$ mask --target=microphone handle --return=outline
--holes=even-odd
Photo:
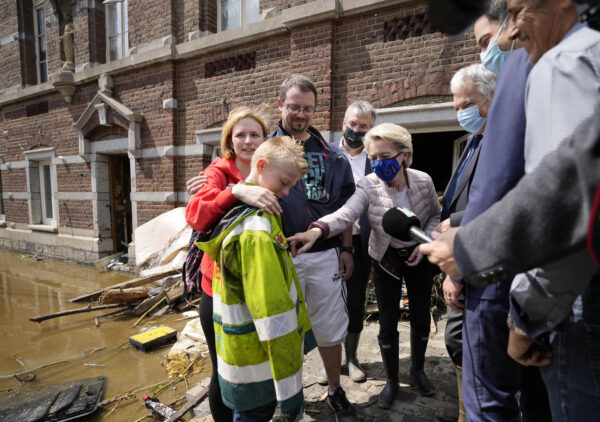
[[[409,230],[409,235],[415,240],[420,243],[428,243],[433,241],[433,238],[428,235],[419,228],[415,226],[411,226]]]

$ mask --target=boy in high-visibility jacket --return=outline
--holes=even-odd
[[[277,419],[293,420],[303,412],[302,373],[303,354],[316,346],[302,292],[281,227],[281,218],[241,203],[229,211],[213,231],[210,241],[197,244],[216,262],[213,280],[214,319],[219,381],[224,403],[235,411],[235,420],[269,421],[278,404],[281,412]],[[274,137],[261,144],[253,154],[250,173],[245,182],[266,187],[278,198],[286,196],[291,188],[306,172],[308,167],[303,155],[303,149],[289,137]]]

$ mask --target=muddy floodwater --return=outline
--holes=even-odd
[[[97,328],[93,317],[108,313],[112,309],[66,316],[37,323],[29,321],[30,317],[85,307],[83,303],[68,303],[71,298],[133,278],[133,274],[97,271],[92,267],[47,260],[36,261],[33,256],[26,256],[0,249],[0,394],[40,385],[59,383],[100,376],[108,378],[103,400],[134,392],[136,397],[109,405],[84,420],[97,421],[101,420],[134,421],[148,414],[142,402],[143,395],[152,394],[167,383],[168,376],[161,362],[170,347],[162,347],[147,353],[134,349],[128,342],[129,337],[139,333],[146,327],[160,323],[181,331],[187,322],[177,313],[159,317],[148,317],[137,327],[132,326],[138,317],[102,318]],[[201,379],[209,375],[204,366],[209,364],[205,358],[184,381],[167,387],[158,396],[161,402],[170,403],[184,396],[187,388],[193,386]],[[35,378],[28,382],[18,381],[14,375],[30,371],[20,378]],[[173,406],[181,408],[181,402]]]

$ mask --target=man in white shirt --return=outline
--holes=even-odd
[[[353,254],[355,266],[352,275],[346,282],[347,290],[347,308],[349,317],[348,332],[344,342],[348,368],[350,378],[357,383],[366,380],[366,375],[359,365],[356,353],[363,325],[366,289],[371,269],[370,259],[368,255],[368,241],[370,233],[370,226],[365,213],[354,224],[352,230],[352,247],[347,250]],[[330,142],[329,146],[336,150],[349,161],[355,183],[372,172],[370,162],[363,144],[363,139],[366,132],[374,126],[376,115],[374,107],[367,101],[358,100],[351,103],[346,111],[343,123],[343,135],[339,141]],[[327,377],[323,367],[317,376],[320,384],[327,384]],[[348,249],[342,246],[342,250]]]

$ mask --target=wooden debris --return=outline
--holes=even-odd
[[[203,388],[200,392],[189,401],[173,416],[166,421],[168,422],[174,422],[179,420],[187,413],[201,402],[208,394],[208,386]]]
[[[112,304],[110,305],[104,305],[93,307],[89,305],[83,308],[59,312],[40,316],[29,318],[31,321],[40,323],[45,320],[63,316],[75,314],[79,313],[90,312],[94,311],[114,308],[121,307],[121,304]]]
[[[147,298],[150,287],[137,286],[139,287],[126,288],[112,289],[107,290],[100,295],[99,301],[104,304],[121,303],[128,303],[140,300],[141,299]]]
[[[149,309],[153,308],[156,304],[166,298],[166,292],[163,291],[155,296],[148,298],[139,304],[132,310],[132,315],[139,316],[146,313]]]
[[[154,309],[158,307],[166,298],[166,295],[164,295],[156,304],[149,309],[143,314],[140,317],[133,325],[133,327],[137,326],[140,321],[148,314]],[[159,296],[161,295],[156,295]]]
[[[175,275],[181,271],[177,269],[171,269],[159,273],[144,277],[142,277],[131,280],[101,289],[90,293],[85,294],[69,300],[69,302],[73,303],[78,302],[87,302],[91,301],[96,300],[106,291],[112,289],[120,289],[135,287],[150,283],[172,275]]]
[[[183,298],[184,292],[184,285],[180,285],[175,287],[170,291],[168,292],[166,297],[166,301],[169,305],[173,304],[177,302]]]

